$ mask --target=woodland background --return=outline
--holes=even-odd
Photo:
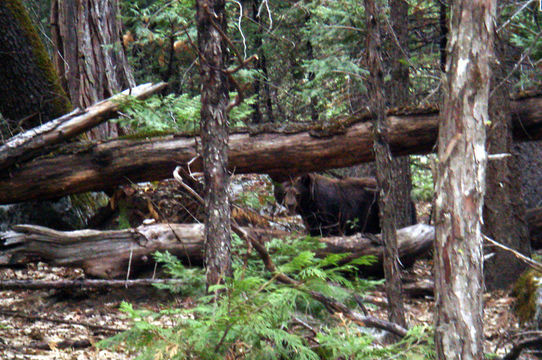
[[[195,3],[191,1],[40,1],[23,1],[46,53],[59,77],[54,91],[49,91],[51,77],[41,75],[13,78],[14,72],[2,71],[0,84],[2,140],[6,145],[13,136],[67,113],[72,106],[85,108],[135,84],[168,82],[158,95],[148,99],[123,101],[115,112],[117,118],[94,128],[74,145],[63,144],[3,161],[4,176],[0,177],[1,203],[49,199],[89,190],[105,190],[107,194],[71,196],[61,201],[25,203],[4,207],[2,230],[16,223],[33,223],[60,230],[92,228],[129,230],[149,218],[161,223],[182,222],[191,216],[203,221],[201,206],[171,182],[149,183],[140,188],[134,183],[168,178],[176,164],[193,159],[199,144],[191,138],[200,130],[202,96],[201,63]],[[225,67],[232,69],[222,83],[232,101],[228,119],[232,153],[233,173],[261,173],[280,181],[303,172],[348,166],[373,160],[372,147],[359,140],[357,147],[347,140],[330,156],[334,136],[362,138],[376,92],[369,88],[368,38],[374,33],[367,26],[366,4],[358,1],[261,1],[225,2],[226,21],[213,27],[223,26]],[[205,282],[199,269],[185,268],[167,255],[157,255],[171,275],[182,278],[183,286],[173,311],[151,301],[153,313],[137,310],[127,303],[121,306],[135,321],[133,328],[107,343],[125,346],[121,356],[128,356],[128,349],[139,349],[142,357],[215,358],[413,358],[435,357],[430,327],[413,326],[403,341],[389,345],[357,326],[351,311],[331,302],[314,300],[317,291],[344,302],[348,308],[365,308],[359,294],[371,299],[369,291],[379,283],[344,274],[356,270],[359,263],[344,265],[340,255],[317,259],[313,249],[321,247],[310,239],[271,241],[268,250],[281,272],[298,281],[289,287],[264,274],[261,263],[233,236],[233,279],[225,286],[227,297],[218,303],[209,302],[201,287]],[[536,241],[536,221],[542,201],[541,176],[540,115],[541,56],[542,50],[539,4],[535,1],[507,1],[498,3],[495,41],[499,67],[493,70],[491,109],[498,109],[512,98],[513,130],[495,121],[488,131],[488,151],[495,154],[512,153],[514,160],[489,163],[483,233],[529,256]],[[442,75],[448,57],[446,46],[451,3],[436,1],[393,1],[381,5],[380,24],[384,101],[393,124],[392,151],[399,155],[431,153],[436,140],[436,118],[443,94]],[[402,156],[393,165],[397,227],[407,226],[409,198],[414,199],[420,209],[433,201],[432,156]],[[272,183],[269,177],[252,175],[233,180],[233,201],[243,209],[251,208],[267,220],[277,212],[272,195]],[[495,251],[485,265],[486,288],[508,290],[527,266],[505,251]],[[332,176],[375,176],[374,165],[335,170]],[[521,342],[508,333],[485,352],[504,353]],[[4,348],[14,359],[31,343],[27,336]],[[18,56],[0,58],[3,69],[26,65],[22,50]],[[45,329],[33,335],[51,348],[61,340],[48,341]],[[330,307],[347,316],[348,321],[325,314]],[[254,155],[255,148],[266,143],[281,144]],[[498,292],[492,299],[510,299],[507,293]],[[89,347],[94,340],[66,346]],[[431,117],[435,119],[431,126],[417,128]],[[1,29],[12,29],[6,15]],[[32,276],[34,264],[21,271]],[[9,31],[4,31],[4,44],[10,43]],[[196,162],[190,170],[198,171],[203,166]],[[90,171],[96,164],[107,171]],[[16,276],[8,265],[6,277]],[[175,323],[171,327],[154,319]],[[28,304],[28,298],[12,303]],[[107,264],[103,257],[94,263]]]

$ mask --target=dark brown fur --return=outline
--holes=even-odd
[[[308,174],[298,177],[292,181],[283,183],[284,191],[284,205],[292,212],[294,211],[301,215],[310,234],[314,236],[351,235],[358,232],[379,233],[380,231],[377,184],[374,178],[348,178],[340,180],[332,179],[316,174]]]

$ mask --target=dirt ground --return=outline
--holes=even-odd
[[[164,293],[154,289],[141,288],[104,291],[92,290],[78,290],[70,292],[56,290],[38,291],[0,291],[0,359],[30,359],[51,360],[55,359],[100,360],[132,359],[136,356],[123,350],[116,351],[98,350],[92,344],[130,326],[129,322],[119,310],[120,302],[125,301],[133,303],[136,307],[157,310],[165,303],[181,306],[182,299],[175,299]],[[485,348],[487,352],[495,352],[502,356],[511,346],[511,340],[521,331],[512,310],[515,300],[502,290],[484,294],[485,310],[484,316]],[[81,270],[52,267],[40,263],[23,269],[0,269],[0,279],[35,279],[50,280],[79,278],[82,274]],[[409,324],[431,324],[433,320],[433,298],[406,299],[406,309]],[[419,279],[430,278],[431,260],[421,260],[407,274]],[[375,306],[371,313],[386,320],[386,311]],[[379,290],[370,293],[376,300],[385,298],[385,294]],[[526,354],[522,359],[530,359]]]

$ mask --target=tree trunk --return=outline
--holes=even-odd
[[[526,217],[528,224],[529,231],[530,237],[530,242],[533,249],[542,249],[542,208],[535,208],[527,210]]]
[[[228,194],[229,174],[227,169],[228,161],[228,121],[226,111],[229,99],[225,71],[226,48],[221,35],[227,33],[227,25],[224,0],[196,0],[198,40],[198,46],[200,54],[201,94],[201,123],[203,170],[205,182],[205,259],[207,279],[207,286],[223,283],[226,277],[231,276],[231,257],[230,210]]]
[[[534,141],[534,142],[515,144],[514,153],[518,160],[518,172],[521,183],[521,196],[525,202],[525,206],[529,209],[542,206],[542,186],[539,185],[542,183],[542,141]]]
[[[0,264],[20,263],[33,259],[56,265],[83,268],[87,276],[103,278],[126,278],[128,269],[131,269],[130,279],[144,268],[153,268],[152,254],[157,251],[168,251],[176,256],[186,264],[193,265],[201,265],[204,260],[204,226],[200,224],[155,224],[131,229],[110,231],[86,230],[63,232],[42,227],[26,225],[16,225],[12,231],[0,232]],[[318,257],[325,257],[331,254],[350,253],[345,262],[367,255],[374,255],[377,261],[369,266],[359,266],[359,274],[366,276],[380,276],[384,273],[382,269],[384,245],[379,235],[369,237],[360,234],[350,237],[332,237],[319,239],[326,246],[316,252]],[[417,258],[426,254],[432,249],[434,238],[434,228],[428,225],[420,224],[398,230],[399,255],[405,267],[411,266]],[[251,228],[242,229],[263,243],[274,238],[281,238],[292,235],[282,231]]]
[[[525,255],[530,256],[531,248],[529,240],[529,232],[525,218],[525,207],[521,193],[519,170],[517,166],[517,159],[514,155],[498,160],[488,162],[486,179],[487,189],[484,204],[483,217],[484,221],[483,228],[484,234],[510,248],[517,250]],[[509,86],[504,85],[497,88],[490,99],[489,111],[491,123],[487,130],[487,148],[489,154],[513,154],[513,145],[511,132],[509,100],[508,96]],[[509,252],[496,248],[491,248],[491,252],[495,255],[484,261],[484,277],[486,289],[489,290],[509,288],[525,270],[526,265]],[[496,43],[496,61],[492,63],[493,73],[493,86],[500,83],[509,71],[504,68],[503,54],[504,38]]]
[[[487,157],[485,146],[485,125],[489,122],[488,109],[490,62],[493,40],[493,24],[496,5],[494,1],[458,0],[452,3],[450,32],[444,89],[445,96],[439,130],[438,155],[438,171],[436,185],[435,211],[436,215],[435,274],[436,308],[435,340],[438,359],[480,359],[484,358],[482,322],[483,288],[482,265],[482,243],[481,230],[483,199],[485,188],[485,172]]]
[[[404,0],[391,0],[390,5],[391,39],[390,61],[391,59],[391,80],[388,87],[388,99],[393,107],[400,107],[407,106],[410,102],[410,88],[408,60],[408,3]],[[399,228],[407,226],[416,223],[416,214],[411,201],[412,182],[411,178],[410,161],[410,157],[406,156],[405,157],[393,158],[391,163],[393,178],[392,182],[395,188],[393,201],[396,213],[395,222],[395,226]]]
[[[8,0],[0,2],[0,111],[6,119],[6,123],[1,123],[10,136],[17,132],[43,124],[70,111],[71,105],[60,84],[58,77],[38,34],[25,9],[19,1]],[[82,226],[86,220],[85,212],[90,206],[81,197],[76,205],[70,197],[58,200],[33,202],[0,208],[0,229],[7,228],[12,224],[21,222],[44,225],[66,230]],[[4,142],[6,134],[1,130],[0,140]],[[1,170],[0,175],[9,176],[9,171]],[[11,145],[10,141],[6,141],[7,148]]]
[[[136,86],[122,47],[120,14],[117,0],[53,0],[51,4],[51,29],[52,37],[56,50],[54,54],[55,66],[61,77],[63,87],[69,94],[73,105],[81,108],[85,108],[124,89]],[[119,129],[117,124],[105,123],[91,130],[90,137],[94,139],[102,139],[119,136]]]
[[[5,118],[7,125],[1,132],[1,141],[22,130],[34,127],[67,113],[71,110],[71,105],[63,90],[47,53],[23,5],[17,0],[0,1],[0,74],[0,112]]]
[[[48,156],[20,164],[15,168],[0,173],[0,204],[12,203],[33,199],[46,199],[79,192],[108,189],[120,184],[169,178],[177,165],[190,163],[191,171],[202,172],[201,159],[197,152],[195,139],[178,136],[171,136],[157,139],[143,140],[116,140],[93,143],[74,144],[57,150],[54,157]],[[277,181],[284,181],[297,174],[348,166],[373,160],[371,124],[363,121],[366,117],[346,126],[339,132],[325,136],[319,135],[313,131],[285,132],[251,134],[236,134],[229,137],[228,168],[238,173],[271,173]],[[437,130],[437,117],[434,113],[405,116],[389,116],[389,140],[393,154],[426,153],[433,151]],[[542,98],[530,98],[511,103],[514,122],[514,135],[516,140],[533,139],[542,137]]]
[[[392,157],[388,141],[388,131],[389,127],[386,116],[382,60],[380,50],[381,46],[380,33],[379,9],[374,0],[364,0],[367,19],[367,63],[370,74],[368,85],[368,90],[371,95],[370,107],[374,115],[373,132],[374,148],[377,171],[377,180],[380,191],[379,203],[382,237],[385,245],[384,258],[384,272],[386,280],[386,290],[389,307],[389,320],[406,328],[406,322],[402,297],[398,250],[395,223],[396,214],[393,200],[396,199],[395,186],[392,182],[392,176],[391,161]]]
[[[448,27],[447,14],[447,3],[443,0],[436,0],[438,4],[439,8],[439,16],[440,38],[439,44],[440,56],[440,68],[443,73],[446,72],[447,46],[447,36],[449,31]]]

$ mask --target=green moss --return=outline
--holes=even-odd
[[[536,293],[539,286],[542,275],[541,273],[534,270],[528,270],[518,279],[511,294],[517,298],[515,311],[521,323],[524,324],[530,321],[534,318],[536,311]]]
[[[141,140],[149,138],[158,137],[164,137],[169,135],[178,134],[174,132],[170,131],[152,130],[154,131],[140,131],[126,135],[122,136],[119,136],[118,139],[131,140]],[[193,134],[191,134],[187,136],[193,136]]]
[[[100,192],[89,192],[83,193],[70,195],[72,206],[81,222],[80,225],[81,227],[85,227],[89,220],[91,216],[95,214],[99,209],[107,205],[109,199],[104,193]]]
[[[52,119],[67,113],[72,110],[72,106],[65,92],[60,83],[57,73],[42,42],[37,33],[33,24],[25,8],[19,0],[5,0],[5,5],[11,12],[13,16],[20,25],[23,33],[33,51],[34,59],[37,66],[41,71],[43,76],[51,88],[45,91],[54,96],[49,100],[51,104],[52,113],[48,114]]]

